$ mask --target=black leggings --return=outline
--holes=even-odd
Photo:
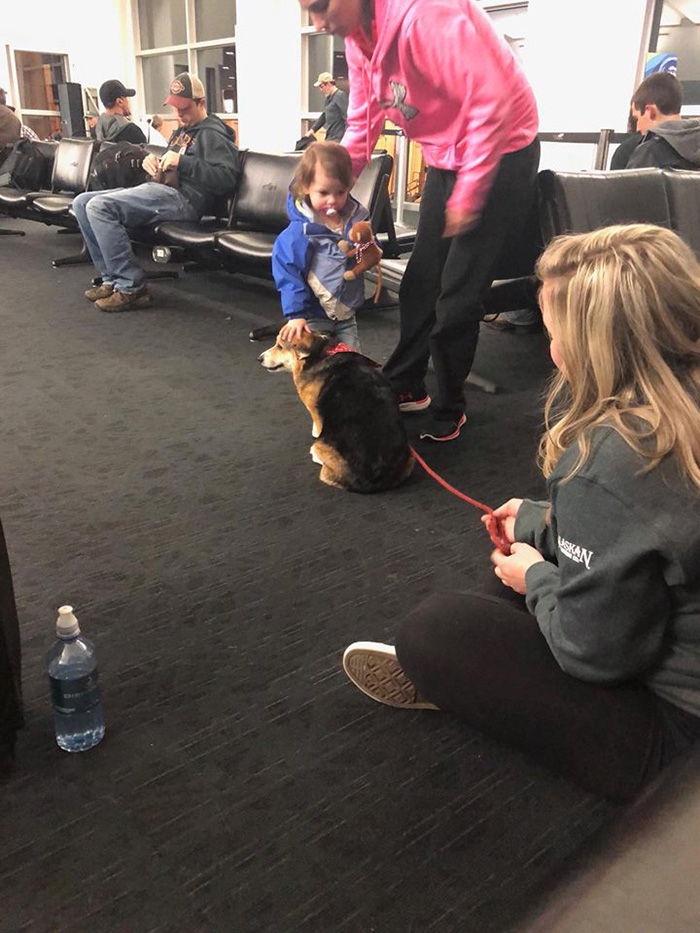
[[[637,681],[614,686],[583,682],[561,671],[532,615],[511,601],[475,593],[441,593],[428,598],[409,615],[399,631],[395,645],[400,665],[426,698],[469,725],[521,751],[533,759],[595,793],[620,802],[630,801],[671,759],[700,736],[700,717],[693,716],[662,700]]]
[[[540,144],[537,139],[524,149],[503,155],[495,175],[486,202],[476,225],[464,235],[443,239],[446,206],[455,184],[456,173],[429,167],[421,201],[416,240],[400,287],[400,340],[383,370],[397,392],[421,391],[431,357],[436,376],[437,390],[431,410],[438,420],[457,420],[465,409],[464,382],[470,371],[477,345],[480,321],[485,312],[483,304],[502,259],[517,247],[535,196]]]

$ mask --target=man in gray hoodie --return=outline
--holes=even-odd
[[[126,88],[120,80],[110,79],[102,84],[99,90],[100,99],[105,108],[105,112],[100,115],[94,127],[96,141],[101,142],[105,141],[114,142],[129,142],[138,144],[146,143],[146,136],[138,126],[130,121],[131,112],[129,98],[136,95],[135,89]]]
[[[627,169],[647,167],[676,168],[695,170],[700,169],[700,119],[682,119],[680,112],[682,104],[682,85],[672,74],[658,72],[651,75],[642,82],[634,93],[631,110],[637,121],[637,128],[644,136],[632,153],[626,165]]]

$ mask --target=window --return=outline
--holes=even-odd
[[[319,74],[323,72],[330,72],[336,78],[338,86],[347,91],[347,79],[348,71],[345,56],[343,39],[323,33],[316,33],[310,22],[308,11],[301,9],[302,55],[303,76],[302,81],[302,117],[303,131],[305,131],[322,111],[324,106],[324,94],[314,86]]]
[[[197,66],[196,71],[205,88],[208,111],[231,114],[237,112],[236,59],[236,51],[235,46],[226,46],[218,48],[199,50],[197,54]]]
[[[195,0],[195,16],[197,41],[206,41],[235,35],[236,17],[236,10],[235,3],[230,0]]]
[[[682,111],[684,115],[691,113],[695,115],[700,111],[700,6],[680,0],[666,0],[657,13],[659,17],[659,26],[652,38],[649,57],[658,57],[657,66],[664,70],[669,69],[672,73],[675,66],[674,58],[678,61],[676,75],[683,87],[684,106]]]
[[[186,0],[139,0],[138,7],[138,15],[141,49],[163,48],[186,44],[187,40],[186,29]]]
[[[14,65],[11,80],[12,92],[23,122],[33,129],[42,138],[48,138],[61,131],[61,122],[58,95],[58,85],[69,81],[69,76],[67,56],[63,54],[28,50],[15,50],[10,57]]]
[[[140,73],[140,86],[147,115],[159,113],[167,120],[172,120],[173,115],[170,108],[164,105],[172,79],[181,72],[189,71],[197,75],[204,85],[208,112],[217,114],[235,127],[235,116],[238,109],[235,41],[236,11],[235,0],[132,0],[135,8],[135,42]]]

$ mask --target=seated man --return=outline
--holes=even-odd
[[[101,85],[99,91],[100,100],[106,109],[97,119],[94,129],[94,137],[99,142],[107,141],[112,142],[129,142],[139,144],[146,143],[146,136],[138,126],[130,121],[131,113],[129,98],[134,97],[136,93],[135,89],[125,87],[123,83],[116,79],[110,79]]]
[[[640,84],[632,99],[632,116],[637,120],[637,129],[644,135],[628,159],[626,169],[646,167],[700,169],[700,119],[681,119],[682,87],[679,81],[671,74],[659,72],[651,75]]]
[[[153,153],[144,158],[143,167],[153,180],[135,187],[79,194],[74,200],[73,209],[92,260],[103,283],[87,290],[84,295],[102,311],[123,311],[147,305],[152,301],[146,285],[146,275],[136,261],[127,227],[136,228],[163,221],[197,221],[210,210],[215,200],[231,193],[236,187],[240,172],[240,166],[234,131],[214,115],[208,115],[202,82],[194,75],[182,73],[173,80],[166,103],[176,109],[180,126],[170,137],[167,150],[160,160]]]

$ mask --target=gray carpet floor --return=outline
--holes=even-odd
[[[472,588],[488,577],[490,545],[476,513],[419,473],[394,493],[364,498],[321,485],[309,456],[310,422],[287,375],[262,372],[248,330],[279,318],[278,298],[270,285],[217,272],[154,283],[152,309],[118,315],[99,314],[81,295],[93,272],[88,265],[52,269],[50,259],[76,250],[76,239],[37,224],[5,221],[28,232],[25,238],[0,238],[0,374],[3,446],[0,461],[0,508],[14,574],[22,634],[27,725],[18,741],[18,764],[0,803],[0,933],[311,933],[439,933],[510,931],[569,856],[610,819],[614,809],[442,714],[407,713],[377,706],[350,686],[339,667],[343,648],[356,638],[391,640],[402,615],[435,588]],[[458,488],[495,506],[511,495],[542,496],[533,454],[541,427],[542,391],[550,370],[545,337],[503,335],[484,328],[475,369],[502,385],[497,396],[468,391],[469,422],[460,442],[428,450],[430,463]],[[59,605],[72,603],[85,633],[97,646],[107,727],[105,741],[88,753],[70,756],[54,746],[44,662]],[[397,340],[398,314],[387,310],[367,312],[359,322],[365,352],[384,360]]]

